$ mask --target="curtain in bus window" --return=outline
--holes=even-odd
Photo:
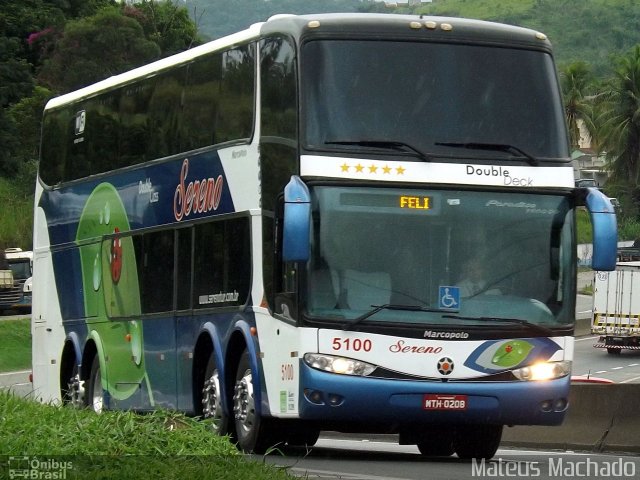
[[[205,308],[242,305],[247,301],[251,280],[251,259],[249,221],[246,217],[197,225],[195,229],[194,252],[194,269],[193,308]]]

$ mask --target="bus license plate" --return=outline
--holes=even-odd
[[[454,395],[432,394],[425,394],[423,398],[423,409],[428,410],[462,411],[466,410],[468,401],[467,395]]]

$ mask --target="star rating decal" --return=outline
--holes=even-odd
[[[406,170],[403,166],[391,167],[387,164],[381,167],[377,165],[373,164],[368,165],[364,165],[360,162],[354,165],[350,165],[345,162],[340,166],[341,172],[346,173],[367,173],[371,174],[394,175],[404,175]]]

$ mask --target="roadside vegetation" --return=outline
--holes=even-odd
[[[0,321],[0,343],[2,349],[0,355],[0,372],[5,372],[31,369],[31,345],[30,318],[25,318],[16,320],[4,320]]]
[[[0,215],[0,248],[15,247],[19,247],[25,250],[30,250],[32,245],[33,207],[33,191],[35,187],[35,176],[30,181],[31,185],[28,191],[26,186],[18,185],[9,179],[0,177],[0,205],[2,205],[2,215]]]
[[[98,415],[90,411],[37,403],[0,392],[0,456],[21,456],[37,457],[42,462],[50,459],[66,463],[66,479],[121,479],[138,478],[159,479],[184,478],[283,480],[292,478],[284,469],[249,460],[238,452],[227,438],[217,436],[211,432],[209,424],[168,411],[157,411],[142,415],[129,412],[104,412]],[[0,476],[6,472],[0,461]]]
[[[253,461],[248,461],[227,438],[215,435],[207,421],[200,421],[172,411],[162,410],[141,414],[125,411],[106,411],[99,415],[89,410],[43,404],[15,396],[8,392],[0,390],[0,479],[7,471],[1,457],[16,456],[38,457],[41,462],[51,459],[61,462],[72,462],[64,478],[73,479],[130,479],[147,478],[151,479],[186,478],[281,480],[292,478],[285,470]],[[29,369],[31,365],[31,349],[30,318],[0,321],[0,343],[3,347],[0,356],[0,372]]]

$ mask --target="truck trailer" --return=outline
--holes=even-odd
[[[620,354],[623,349],[640,350],[640,262],[619,262],[615,271],[607,272],[595,271],[592,321],[591,328],[592,333],[600,336],[594,347],[599,348],[606,348],[609,354]]]

